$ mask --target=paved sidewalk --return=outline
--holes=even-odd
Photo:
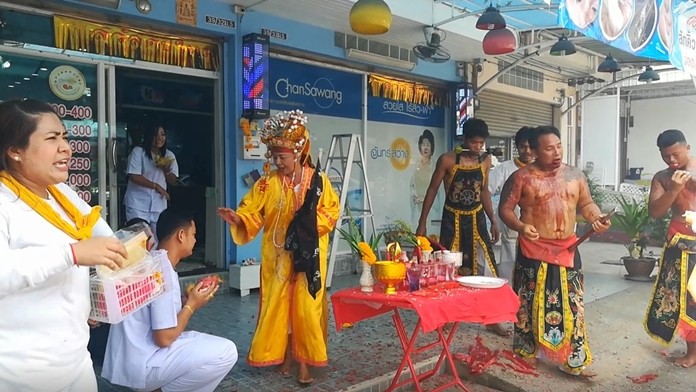
[[[688,370],[679,369],[668,363],[662,353],[663,349],[651,341],[643,331],[641,323],[652,284],[626,281],[623,277],[624,271],[622,266],[602,264],[604,260],[617,260],[626,253],[622,245],[589,242],[581,246],[586,282],[585,300],[587,307],[588,334],[595,361],[592,369],[600,375],[590,383],[581,382],[540,366],[542,376],[535,378],[494,367],[482,377],[472,380],[495,390],[518,392],[567,391],[678,391],[689,385],[696,385],[696,369]],[[244,361],[255,326],[258,307],[258,293],[254,292],[249,296],[241,298],[231,292],[216,297],[209,306],[197,312],[190,325],[191,329],[223,336],[235,342],[240,353],[240,361],[223,381],[218,391],[260,392],[299,391],[342,391],[359,384],[363,390],[382,390],[378,387],[363,387],[372,384],[377,385],[379,377],[394,371],[401,357],[401,350],[389,316],[383,316],[362,322],[340,333],[336,332],[332,314],[330,318],[329,354],[330,358],[329,367],[315,370],[315,383],[309,388],[301,388],[294,377],[283,378],[271,368],[260,369],[249,367]],[[467,352],[475,337],[479,334],[489,348],[511,349],[511,339],[504,339],[487,332],[479,325],[463,325],[452,343],[452,352]],[[358,284],[358,274],[334,278],[332,291]],[[633,384],[625,376],[639,376],[649,372],[659,372],[659,379],[647,384]],[[410,312],[404,312],[403,317],[407,328],[412,329],[416,320]],[[100,391],[126,391],[100,380]],[[492,391],[487,388],[468,382],[474,392]],[[424,353],[417,360],[425,360],[434,354]],[[425,335],[423,342],[433,338]]]

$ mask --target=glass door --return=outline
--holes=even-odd
[[[107,201],[106,176],[106,144],[104,94],[104,76],[103,65],[93,62],[65,61],[58,56],[34,55],[30,52],[9,48],[2,48],[0,54],[0,101],[16,99],[36,99],[51,104],[69,132],[69,142],[73,152],[73,157],[70,163],[68,183],[88,204],[105,206]],[[107,217],[109,210],[105,209],[102,214]]]

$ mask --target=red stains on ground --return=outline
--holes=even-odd
[[[650,373],[635,377],[629,376],[626,377],[631,381],[636,384],[644,384],[653,381],[657,379],[658,375],[654,373]]]
[[[470,346],[467,354],[460,353],[454,354],[454,358],[462,362],[468,367],[470,374],[475,375],[483,374],[486,370],[495,365],[510,369],[518,373],[538,377],[539,375],[534,366],[526,362],[521,358],[509,350],[498,350],[492,351],[483,343],[483,339],[478,335],[474,345]]]

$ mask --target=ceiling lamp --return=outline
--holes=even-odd
[[[550,48],[550,55],[556,56],[560,56],[571,55],[576,53],[576,48],[574,44],[563,34],[554,45]]]
[[[385,33],[389,31],[392,21],[392,14],[388,5],[382,0],[358,0],[353,6],[350,11],[349,20],[351,28],[355,33],[367,35],[377,35]]]
[[[501,55],[514,52],[517,48],[517,37],[510,29],[505,28],[498,30],[490,30],[485,36],[482,43],[484,53],[488,55]]]
[[[651,66],[646,66],[645,71],[640,74],[637,81],[649,83],[660,80],[660,76],[659,75],[656,71],[655,72]]]
[[[476,24],[476,28],[482,30],[498,30],[506,28],[506,22],[504,18],[500,13],[498,9],[490,5],[483,14],[479,18]]]
[[[608,73],[615,73],[621,70],[621,67],[617,60],[613,58],[613,57],[610,53],[601,64],[597,67],[597,72]]]

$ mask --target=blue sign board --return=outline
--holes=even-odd
[[[445,123],[445,112],[443,106],[436,106],[422,105],[392,100],[374,96],[368,96],[368,120],[373,121],[412,125],[436,127],[437,128],[443,128]]]
[[[337,117],[359,119],[363,116],[361,112],[362,92],[362,75],[334,70],[280,59],[272,58],[270,62],[270,108],[276,110],[288,110],[299,109],[308,114],[316,114]]]

